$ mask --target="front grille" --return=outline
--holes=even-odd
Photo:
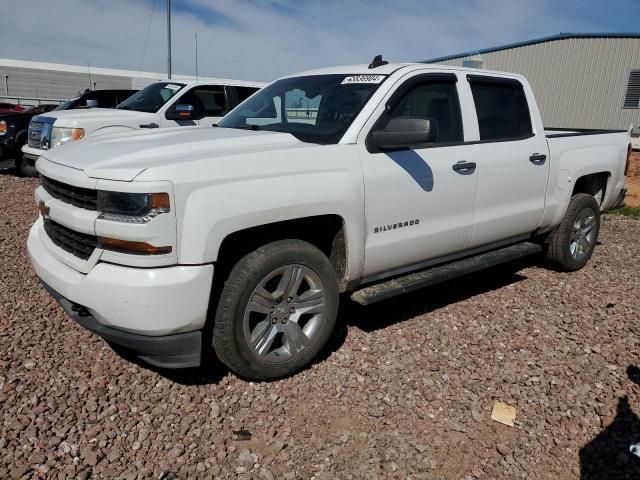
[[[32,121],[29,126],[28,133],[28,143],[29,147],[36,148],[41,148],[41,134],[44,127],[44,122],[38,122]]]
[[[88,210],[97,210],[97,190],[95,190],[69,185],[41,175],[41,183],[45,190],[53,197],[71,205]]]
[[[55,222],[48,218],[44,218],[44,227],[45,231],[54,244],[81,259],[86,260],[91,256],[97,245],[97,237],[92,235],[76,232]]]

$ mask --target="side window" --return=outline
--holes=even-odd
[[[227,102],[224,87],[220,86],[200,86],[192,89],[179,99],[177,103],[182,104],[192,104],[196,113],[196,118],[223,116],[227,111]]]
[[[522,85],[518,82],[500,83],[492,83],[488,81],[475,81],[471,80],[471,87],[479,123],[480,140],[491,140],[521,138],[533,134],[531,119],[526,97]]]
[[[258,88],[250,87],[245,87],[237,86],[239,87],[235,87],[238,97],[239,104],[245,100],[258,90]]]
[[[393,108],[386,123],[380,126],[384,128],[391,118],[402,117],[408,117],[430,119],[436,122],[438,129],[437,143],[463,142],[463,132],[459,99],[457,93],[457,88],[455,82],[430,82],[417,85],[407,92]]]
[[[116,98],[114,93],[109,91],[102,92],[98,92],[97,98],[98,100],[98,107],[103,108],[111,108],[115,107],[116,103]]]

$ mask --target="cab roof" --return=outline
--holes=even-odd
[[[342,74],[349,75],[390,75],[400,70],[404,72],[409,72],[415,70],[454,71],[496,76],[500,76],[514,78],[523,78],[519,75],[514,73],[494,71],[483,69],[434,64],[416,63],[391,63],[370,69],[368,64],[348,65],[322,68],[309,70],[283,77],[287,78],[301,76]]]

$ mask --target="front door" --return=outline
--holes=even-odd
[[[392,117],[415,117],[429,119],[437,125],[438,135],[433,143],[396,151],[377,151],[370,146],[361,145],[359,149],[364,176],[365,196],[365,276],[371,277],[395,270],[399,267],[407,267],[462,251],[469,247],[474,225],[474,207],[479,176],[474,168],[475,156],[474,145],[464,145],[462,119],[455,75],[438,75],[420,74],[406,80],[386,102],[386,107],[371,130],[383,129]]]

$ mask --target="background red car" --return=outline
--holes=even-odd
[[[23,111],[24,107],[14,104],[4,102],[0,102],[0,113],[19,112]]]

